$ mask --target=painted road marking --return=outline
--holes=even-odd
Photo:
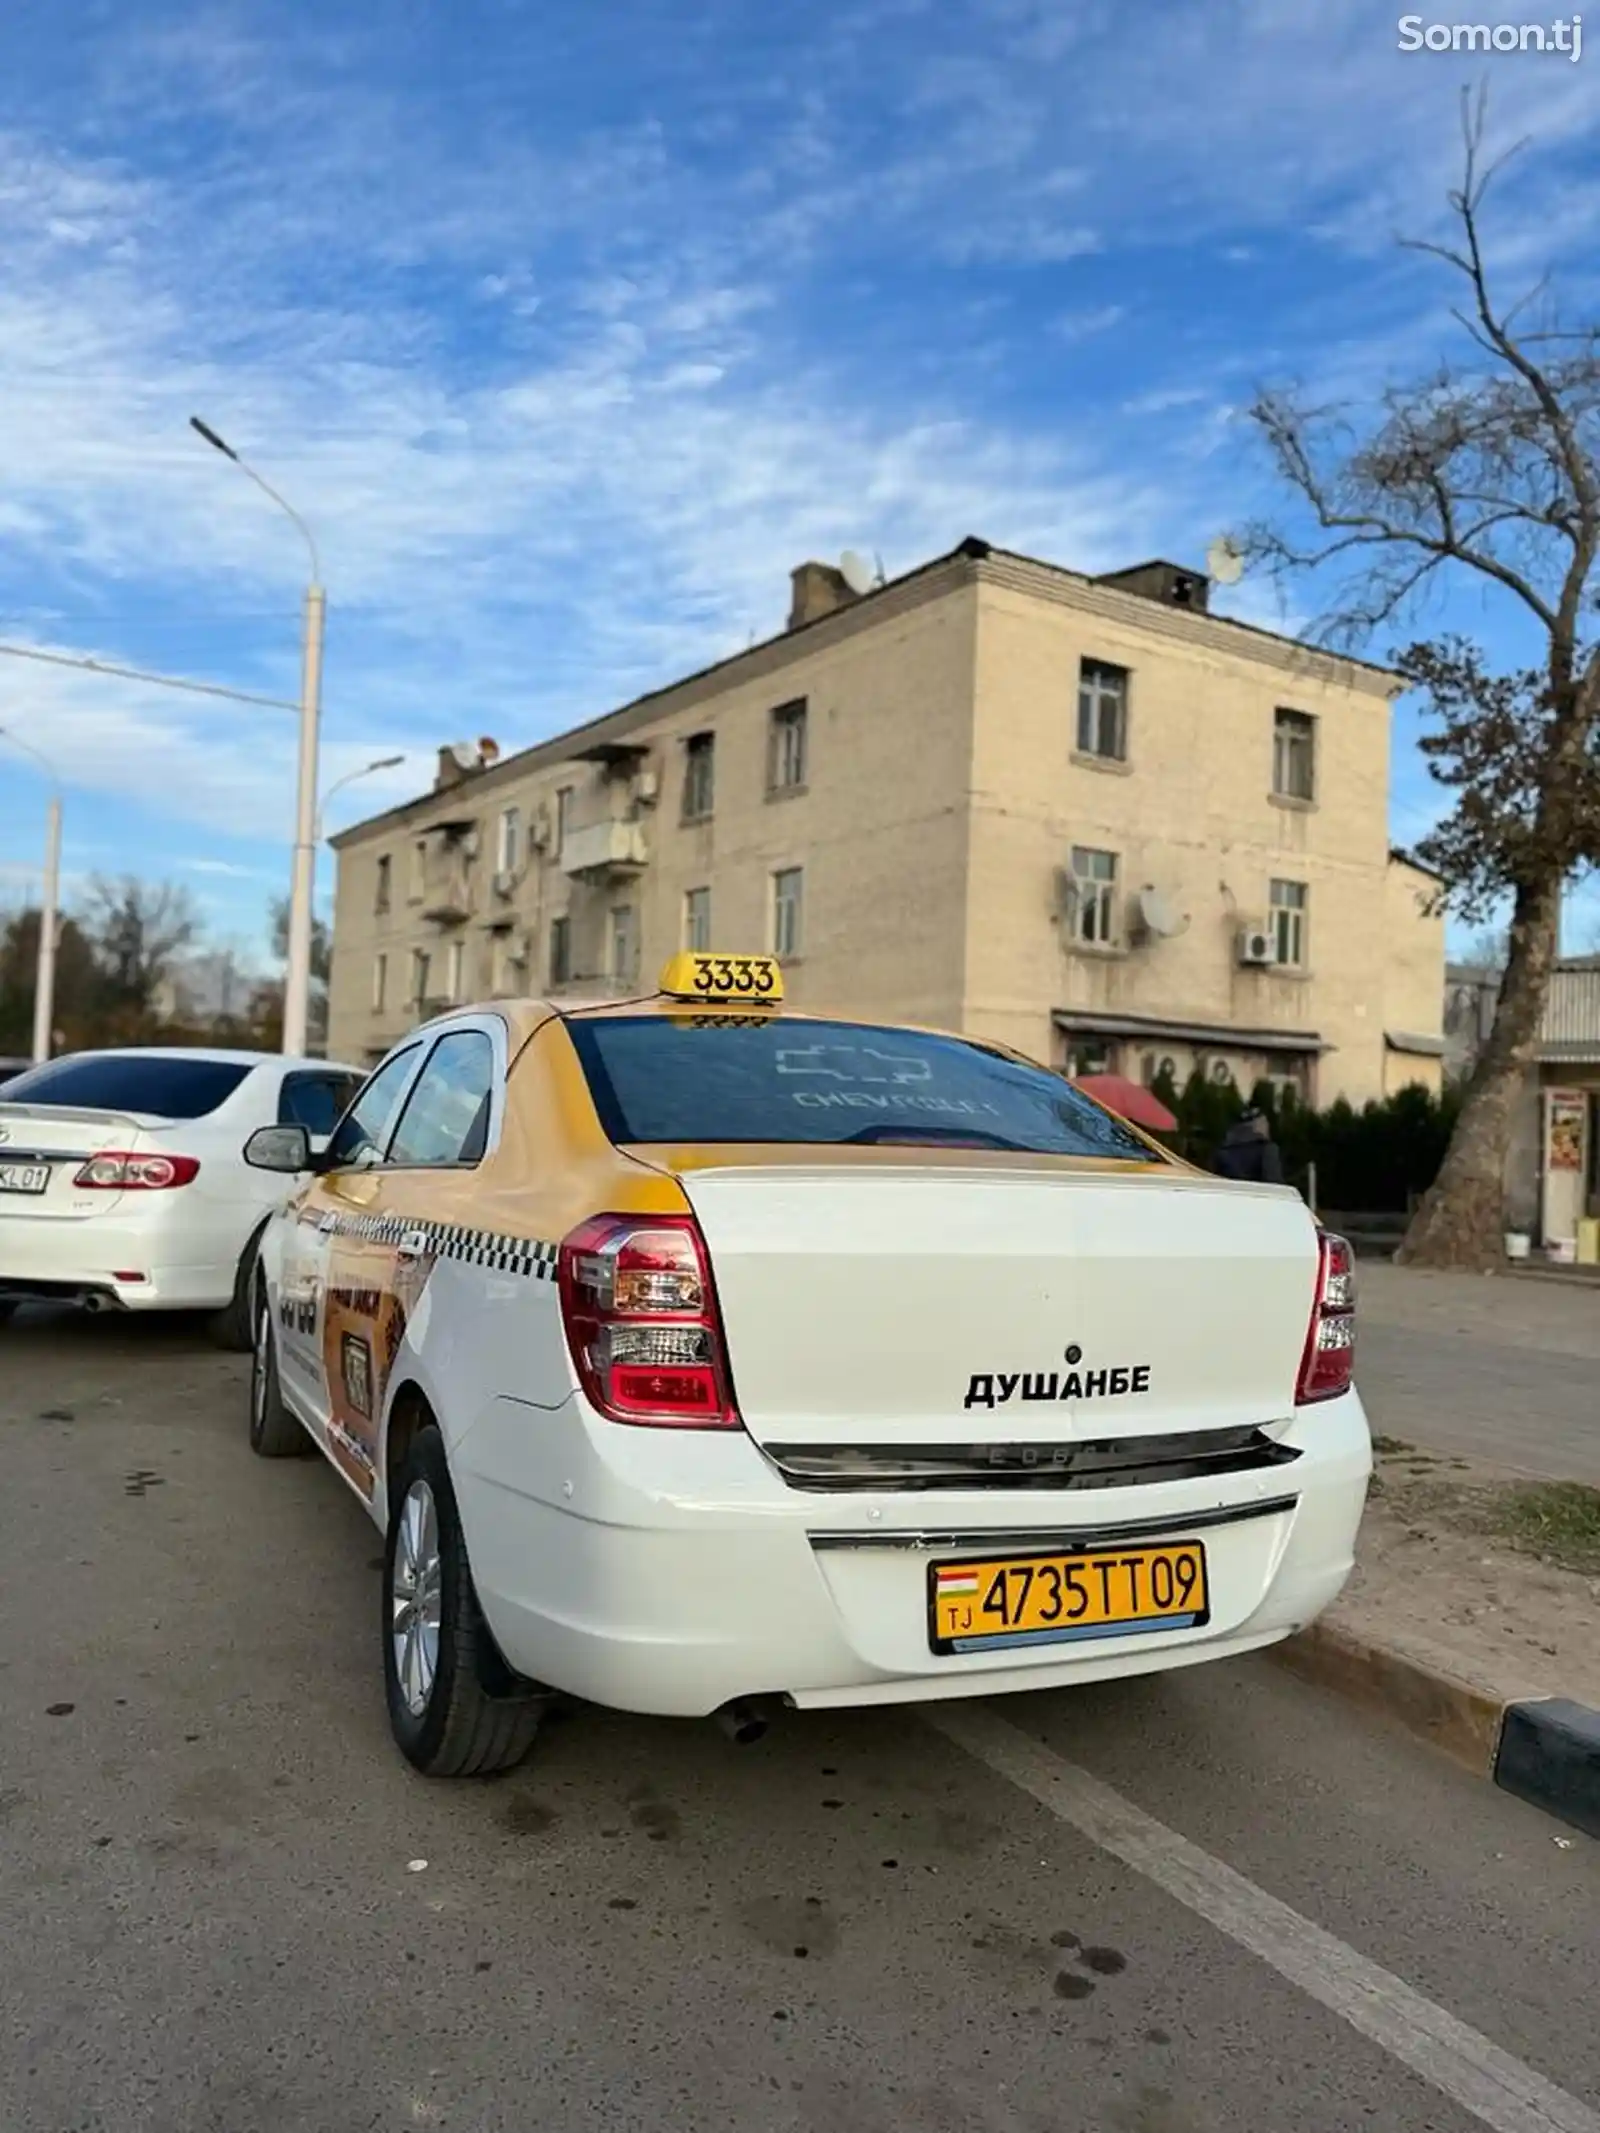
[[[1407,1985],[1030,1736],[981,1705],[961,1705],[922,1714],[934,1729],[1230,1937],[1498,2133],[1600,2133],[1599,2115]]]

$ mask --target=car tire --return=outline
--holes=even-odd
[[[478,1603],[441,1434],[432,1423],[417,1433],[395,1490],[384,1555],[381,1620],[386,1699],[396,1745],[418,1771],[429,1777],[485,1777],[511,1769],[527,1755],[537,1734],[550,1698],[511,1673],[494,1644]]]
[[[237,1266],[233,1291],[229,1303],[211,1316],[208,1322],[210,1337],[217,1346],[229,1352],[251,1353],[253,1342],[252,1300],[258,1249],[265,1226],[264,1221],[251,1235]]]
[[[254,1323],[249,1390],[249,1440],[252,1451],[262,1458],[281,1458],[303,1455],[314,1448],[307,1431],[283,1402],[270,1304],[264,1282],[259,1279],[254,1283]]]

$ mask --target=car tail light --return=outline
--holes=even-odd
[[[107,1190],[166,1190],[186,1185],[194,1179],[200,1167],[199,1160],[186,1155],[142,1154],[104,1150],[87,1160],[75,1175],[74,1184],[80,1188]]]
[[[640,1217],[609,1215],[587,1220],[561,1243],[557,1280],[567,1339],[586,1397],[609,1420],[643,1426],[694,1428],[740,1428],[731,1395],[722,1330],[704,1241],[693,1218],[680,1216]]]
[[[1345,1238],[1317,1229],[1318,1253],[1317,1288],[1297,1387],[1296,1404],[1308,1404],[1337,1397],[1349,1391],[1353,1376],[1355,1317],[1355,1282],[1353,1249]]]

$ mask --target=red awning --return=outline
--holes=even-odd
[[[1172,1112],[1148,1089],[1125,1077],[1112,1074],[1077,1076],[1073,1084],[1131,1123],[1153,1132],[1172,1132],[1178,1123]]]

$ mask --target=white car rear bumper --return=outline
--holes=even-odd
[[[0,1213],[0,1294],[96,1296],[129,1310],[217,1309],[229,1302],[248,1225],[235,1210],[221,1209],[215,1221],[177,1223],[152,1218],[145,1207],[124,1213],[130,1193],[116,1211],[84,1219],[16,1218]],[[116,1278],[132,1272],[145,1277],[137,1282]]]
[[[452,1470],[480,1601],[508,1662],[527,1676],[605,1706],[665,1715],[704,1715],[737,1698],[778,1694],[803,1707],[914,1701],[1090,1682],[1228,1657],[1281,1640],[1325,1609],[1348,1578],[1372,1460],[1366,1418],[1354,1394],[1299,1412],[1281,1440],[1301,1455],[1286,1463],[1227,1475],[1114,1488],[817,1493],[790,1488],[745,1434],[631,1429],[600,1421],[577,1396],[555,1412],[499,1398],[451,1448]],[[927,1610],[928,1564],[992,1548],[996,1532],[1018,1548],[1188,1537],[1206,1544],[1211,1601],[1209,1622],[1193,1629],[1144,1631],[1075,1643],[938,1656],[929,1648]]]

